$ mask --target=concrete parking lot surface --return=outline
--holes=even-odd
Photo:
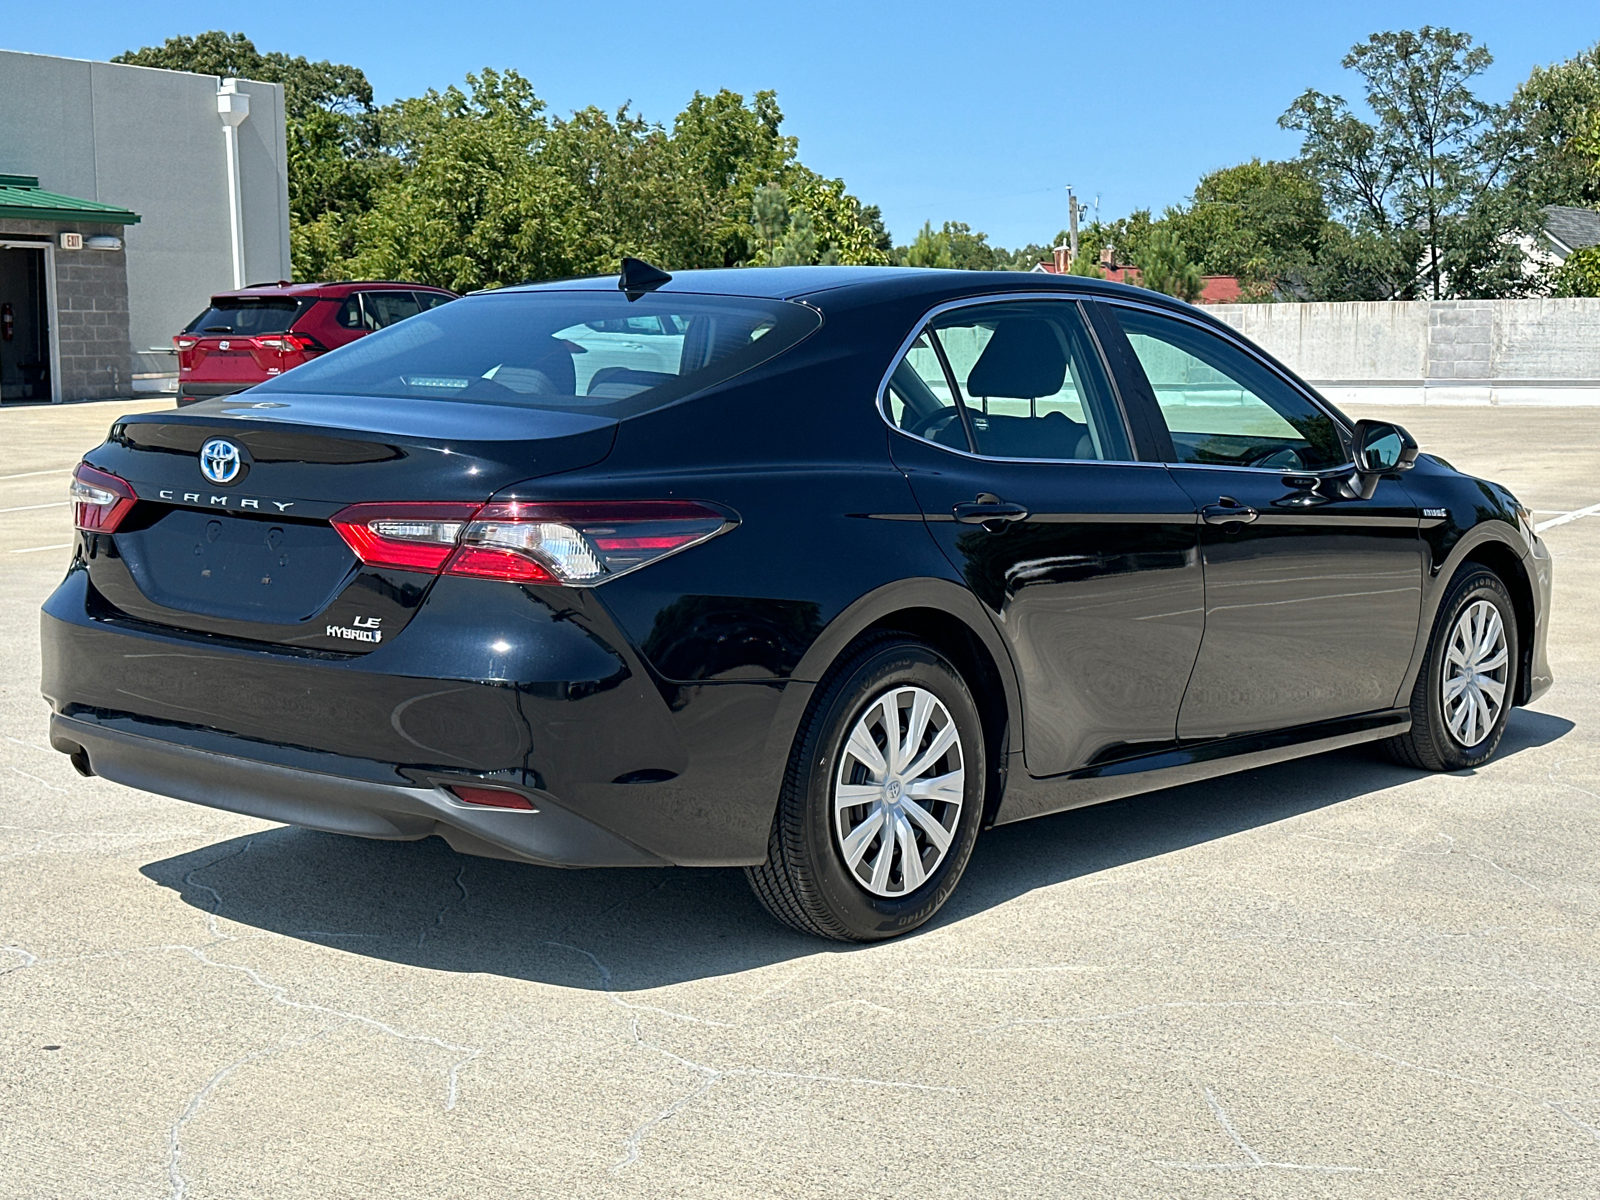
[[[821,944],[775,926],[734,871],[563,872],[460,856],[439,842],[381,844],[286,828],[79,778],[48,746],[38,679],[37,609],[65,566],[67,471],[124,405],[0,411],[0,1194],[8,1197],[613,1196],[1581,1197],[1600,1193],[1600,515],[1553,524],[1544,534],[1556,559],[1552,692],[1512,718],[1500,757],[1478,772],[1425,776],[1361,748],[1002,829],[983,836],[961,889],[937,923],[916,937],[864,949]],[[1428,451],[1510,485],[1544,522],[1600,502],[1600,409],[1397,410]]]

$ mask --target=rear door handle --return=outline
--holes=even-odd
[[[995,525],[1025,520],[1029,514],[1024,506],[991,498],[985,498],[970,502],[956,503],[951,511],[957,522],[965,524]]]
[[[1235,523],[1250,523],[1257,519],[1259,513],[1257,509],[1246,505],[1241,505],[1236,499],[1229,497],[1220,497],[1217,503],[1204,506],[1200,511],[1203,519],[1207,524],[1220,525]]]

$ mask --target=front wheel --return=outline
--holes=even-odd
[[[1412,730],[1388,742],[1393,756],[1406,765],[1434,771],[1473,768],[1489,760],[1498,748],[1514,700],[1518,657],[1517,628],[1512,599],[1500,578],[1487,568],[1468,567],[1452,583],[1437,616],[1424,664],[1411,700]]]
[[[948,660],[926,644],[891,635],[865,643],[850,652],[818,690],[796,740],[771,833],[767,863],[746,870],[757,897],[774,916],[797,930],[837,940],[876,941],[907,932],[928,921],[945,904],[965,869],[979,830],[987,769],[980,717],[962,677]]]

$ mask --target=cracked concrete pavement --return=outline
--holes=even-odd
[[[0,1197],[589,1196],[1579,1197],[1600,1194],[1600,704],[1600,513],[1555,524],[1554,690],[1513,717],[1499,758],[1477,772],[1427,777],[1361,748],[998,830],[981,838],[966,879],[941,919],[920,935],[867,949],[821,944],[775,926],[734,871],[561,872],[456,855],[439,841],[383,844],[285,828],[79,778],[47,744],[38,680],[37,609],[65,566],[67,471],[127,404],[0,411]],[[1600,503],[1600,410],[1397,409],[1426,449],[1511,486],[1543,523]]]

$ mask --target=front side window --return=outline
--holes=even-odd
[[[1115,311],[1150,384],[1171,437],[1178,462],[1291,470],[1322,470],[1342,465],[1348,458],[1335,421],[1257,360],[1217,335],[1188,322],[1136,309],[1118,307]]]
[[[1088,460],[1130,460],[1132,456],[1121,415],[1096,349],[1075,302],[1025,301],[968,306],[949,311],[933,320],[892,374],[886,397],[891,419],[906,432],[988,457],[1057,461]]]
[[[410,316],[272,380],[267,386],[274,391],[457,400],[528,407],[594,411],[601,416],[631,416],[709,388],[786,351],[821,325],[816,310],[791,302],[729,296],[652,293],[631,302],[621,291],[504,291],[466,297]],[[365,295],[369,311],[375,294]]]

